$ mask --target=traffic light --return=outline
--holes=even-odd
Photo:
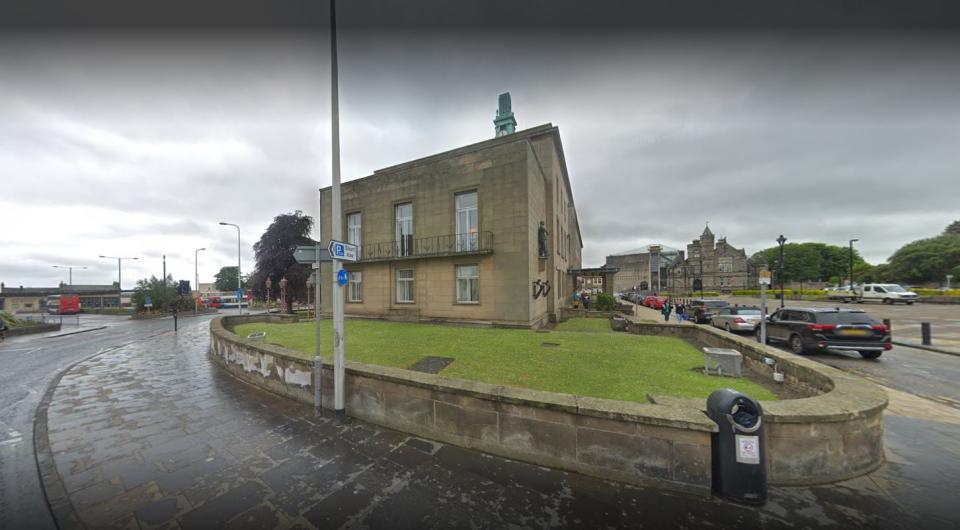
[[[183,296],[189,295],[191,292],[190,282],[186,280],[180,280],[176,288],[176,294]]]

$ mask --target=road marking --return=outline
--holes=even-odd
[[[0,440],[0,447],[8,447],[6,446],[14,447],[20,443],[23,439],[21,433],[15,430],[8,430],[6,438],[4,440]]]

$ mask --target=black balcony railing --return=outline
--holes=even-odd
[[[489,232],[476,232],[465,234],[454,234],[421,238],[415,238],[411,235],[405,236],[399,240],[366,244],[361,246],[359,250],[359,261],[376,261],[471,254],[480,254],[491,253],[493,249],[493,234]]]

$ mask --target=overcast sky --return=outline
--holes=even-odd
[[[550,122],[560,127],[584,240],[584,266],[599,266],[606,255],[655,242],[680,248],[700,234],[707,220],[714,233],[751,253],[771,245],[781,232],[791,241],[822,241],[844,246],[851,237],[869,262],[882,262],[903,243],[937,234],[960,215],[960,60],[960,39],[945,32],[652,31],[647,29],[577,30],[361,31],[344,28],[340,41],[343,180],[361,178],[380,168],[491,138],[498,93],[510,91],[520,129]],[[236,263],[236,231],[217,225],[222,220],[241,225],[243,270],[253,269],[252,245],[275,215],[299,209],[313,215],[317,188],[330,184],[328,36],[320,30],[294,33],[103,33],[1,32],[0,42],[0,279],[9,287],[54,285],[67,277],[52,265],[82,265],[90,268],[74,272],[74,283],[108,283],[116,279],[116,262],[96,258],[99,254],[140,257],[124,264],[124,284],[161,271],[161,254],[175,277],[193,279],[194,249],[200,248],[200,281],[210,281],[219,267]]]

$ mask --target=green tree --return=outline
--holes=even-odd
[[[263,300],[266,296],[265,280],[270,277],[272,284],[272,296],[279,296],[279,283],[282,278],[287,278],[287,311],[292,310],[293,299],[306,300],[306,281],[312,270],[310,266],[303,266],[297,263],[293,256],[296,247],[300,245],[313,245],[317,243],[309,237],[313,224],[313,219],[298,210],[292,213],[278,215],[254,245],[256,264],[252,278],[252,288],[256,297]]]
[[[949,234],[956,235],[960,235],[960,219],[947,226],[944,232],[945,235]]]
[[[238,268],[235,266],[226,266],[221,268],[219,272],[215,276],[215,286],[218,291],[225,292],[234,292],[237,288],[237,272]],[[241,287],[244,289],[248,289],[249,285],[249,275],[241,277]]]
[[[907,283],[942,282],[947,274],[955,274],[960,266],[960,234],[946,233],[942,235],[910,242],[899,249],[888,259],[888,275],[891,280]]]
[[[806,242],[804,243],[788,243],[784,245],[784,269],[785,281],[813,281],[817,280],[844,283],[849,276],[849,248],[817,242]],[[779,279],[779,245],[756,252],[753,257],[763,259],[767,262],[769,270],[774,273],[777,283]],[[872,266],[863,260],[856,249],[853,250],[855,280],[870,272]]]
[[[175,306],[181,311],[194,309],[193,300],[189,297],[177,297],[176,292],[176,286],[178,282],[175,282],[172,275],[168,275],[165,282],[161,279],[153,276],[147,279],[138,280],[132,296],[132,302],[138,312],[146,311],[145,303],[148,295],[151,299],[153,311],[161,311],[165,312],[172,311]]]

